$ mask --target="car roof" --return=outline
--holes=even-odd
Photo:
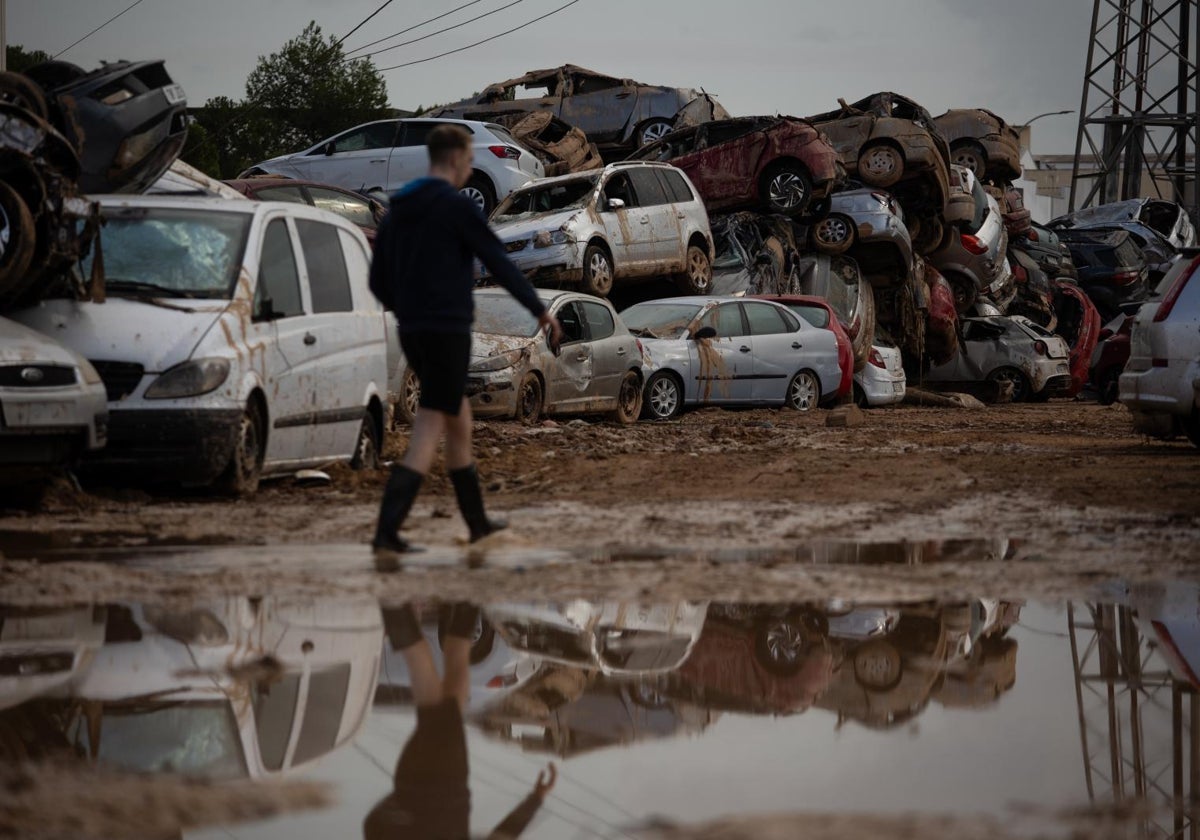
[[[675,169],[668,163],[653,161],[619,161],[607,165],[602,169],[592,170],[533,180],[513,192],[520,192],[566,182],[596,179],[612,172],[637,167],[652,167],[668,169]]]
[[[548,304],[566,296],[576,296],[588,299],[602,300],[585,294],[568,290],[535,288],[536,296],[544,303]],[[499,287],[482,287],[475,290],[473,294],[488,297],[501,297],[511,295],[508,291]]]
[[[745,296],[730,295],[726,296],[683,296],[646,301],[634,305],[675,304],[691,304],[699,306],[704,306],[735,302],[741,302],[747,300],[758,300],[764,302],[762,298],[749,298]]]
[[[261,208],[281,204],[285,206],[301,207],[293,203],[238,201],[220,197],[194,196],[108,194],[89,197],[105,207],[123,206],[134,207],[185,209],[197,209],[248,214],[261,213]]]
[[[273,176],[268,176],[226,180],[222,182],[240,191],[244,189],[253,190],[259,188],[265,188],[289,186],[297,186],[321,188],[371,201],[377,201],[355,191],[335,185],[321,182],[289,178],[285,176]]]
[[[826,299],[808,295],[754,295],[749,298],[784,304],[799,304],[816,306],[822,308],[832,311],[832,307]]]

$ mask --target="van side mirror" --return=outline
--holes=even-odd
[[[268,297],[260,300],[257,305],[252,319],[257,322],[266,322],[273,321],[281,315],[275,311],[273,305],[273,299]]]
[[[617,198],[612,198],[607,200],[607,209],[611,211],[617,211],[625,208],[626,204],[624,200]]]
[[[714,339],[718,337],[717,330],[712,326],[703,326],[693,333],[692,339],[697,341]]]
[[[329,142],[324,145],[323,150],[323,154],[326,156],[332,156],[335,152],[335,146],[333,142]]]

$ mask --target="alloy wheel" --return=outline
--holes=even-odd
[[[793,379],[789,389],[789,404],[798,411],[806,412],[814,408],[817,397],[817,388],[811,374],[802,372]]]
[[[650,407],[655,417],[662,419],[672,417],[678,408],[679,400],[678,388],[672,379],[664,377],[656,381],[651,388],[650,397]]]
[[[610,288],[613,280],[612,274],[612,270],[607,258],[603,252],[598,251],[593,254],[589,264],[590,273],[592,280],[592,286],[597,289]]]
[[[804,650],[804,638],[798,627],[787,621],[781,621],[771,625],[767,629],[765,639],[767,649],[773,661],[782,664],[792,664],[799,660]]]
[[[786,211],[791,210],[801,205],[807,196],[807,189],[801,177],[793,172],[781,172],[771,180],[769,188],[769,200],[773,207]]]
[[[487,207],[487,200],[485,195],[479,188],[471,186],[467,186],[460,191],[462,195],[468,198],[478,207],[481,212],[485,212]]]
[[[671,124],[663,121],[648,124],[643,130],[641,137],[642,145],[647,145],[656,142],[670,132],[672,128]]]
[[[837,245],[847,240],[851,234],[850,228],[845,219],[839,216],[828,216],[817,225],[815,235],[819,242],[826,245]]]

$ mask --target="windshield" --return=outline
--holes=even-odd
[[[650,303],[636,305],[621,313],[621,317],[628,329],[636,335],[652,338],[674,338],[682,334],[701,312],[702,307],[694,304],[674,303]]]
[[[982,227],[987,216],[989,206],[986,193],[978,180],[973,180],[972,196],[974,200],[975,208],[975,212],[971,221],[963,226],[966,233],[973,234],[979,231]]]
[[[583,208],[595,189],[599,174],[586,177],[572,179],[516,192],[498,208],[493,221],[503,221],[515,219],[525,215],[545,214]]]
[[[230,299],[242,261],[251,218],[248,214],[203,210],[152,208],[120,208],[104,210],[106,222],[101,233],[106,287],[111,294],[143,293],[163,297]],[[84,276],[90,274],[94,249],[83,265]]]
[[[536,334],[538,327],[537,321],[524,306],[506,294],[502,296],[498,295],[476,296],[476,310],[473,331],[479,333],[490,335],[532,337]]]
[[[91,752],[98,760],[130,771],[174,773],[217,780],[227,780],[246,776],[247,772],[236,721],[230,704],[227,700],[194,702],[165,702],[154,704],[148,709],[117,705],[104,707],[97,743],[91,745]]]

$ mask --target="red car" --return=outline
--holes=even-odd
[[[712,212],[746,208],[759,208],[793,217],[803,215],[816,202],[823,202],[844,182],[845,172],[837,153],[826,137],[808,121],[791,117],[747,117],[710,122],[672,132],[635,153],[630,159],[669,162],[686,173]]]
[[[1084,291],[1072,282],[1054,281],[1055,308],[1058,315],[1058,322],[1055,332],[1068,342],[1070,350],[1069,362],[1072,381],[1071,388],[1062,395],[1072,398],[1080,393],[1089,381],[1092,358],[1101,336],[1102,323],[1098,310]],[[1112,393],[1110,403],[1115,400],[1116,382],[1128,358],[1128,332],[1125,343],[1125,357],[1113,373],[1106,374],[1109,378],[1106,384]],[[1105,395],[1104,389],[1100,389],[1102,401]]]
[[[931,264],[924,264],[925,279],[929,289],[929,301],[925,339],[926,353],[934,365],[946,364],[957,354],[959,345],[958,338],[958,315],[953,291],[948,282]]]
[[[827,329],[834,333],[837,343],[838,361],[842,376],[840,383],[835,395],[838,402],[852,392],[855,363],[852,342],[829,303],[821,298],[805,296],[776,296],[760,295],[755,297],[786,306],[806,322],[818,328]]]
[[[1120,319],[1120,324],[1114,332],[1112,322],[1100,331],[1098,339],[1098,352],[1094,353],[1095,359],[1090,368],[1090,379],[1098,394],[1099,402],[1104,405],[1112,405],[1118,398],[1118,381],[1131,355],[1131,333],[1134,316],[1124,314]]]
[[[330,185],[285,178],[264,177],[229,180],[224,183],[246,196],[259,201],[280,201],[306,204],[333,212],[360,227],[373,248],[377,229],[387,209],[379,202],[354,192]]]

